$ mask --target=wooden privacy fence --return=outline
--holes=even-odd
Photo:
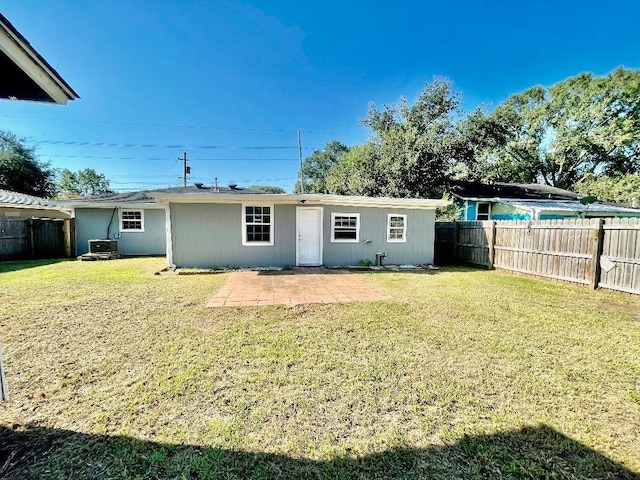
[[[600,287],[632,293],[640,294],[640,218],[598,218],[533,221],[487,221],[465,222],[436,222],[436,263],[445,264],[467,263],[589,285],[594,288]]]
[[[73,219],[49,219],[0,217],[0,260],[27,258],[53,258],[71,256],[73,252]]]

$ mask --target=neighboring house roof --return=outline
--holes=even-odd
[[[640,214],[640,209],[612,204],[602,203],[597,202],[585,205],[577,201],[511,201],[501,200],[499,203],[511,206],[517,208],[530,211],[547,211],[593,213],[629,213]]]
[[[31,207],[36,206],[51,206],[50,201],[44,198],[33,196],[11,191],[0,189],[0,204],[15,206],[27,206]]]
[[[581,197],[579,194],[566,190],[546,185],[538,184],[528,184],[506,183],[501,182],[487,183],[460,181],[456,181],[451,188],[451,193],[458,198],[473,200],[510,199],[533,200],[576,200]]]
[[[28,41],[4,16],[0,13],[0,72],[0,98],[66,104],[68,100],[73,100],[80,97],[71,87],[49,63],[34,49]]]
[[[0,189],[0,207],[9,207],[19,209],[44,210],[53,210],[68,213],[68,212],[55,202],[44,198],[33,196],[11,191]]]

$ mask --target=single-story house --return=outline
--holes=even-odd
[[[375,263],[377,254],[386,254],[385,262],[391,264],[427,264],[433,262],[435,209],[451,204],[445,200],[380,198],[310,194],[268,194],[232,187],[228,189],[208,188],[200,184],[194,187],[177,188],[147,192],[166,208],[167,221],[166,256],[171,266],[211,268],[219,267],[312,266],[356,265],[365,259]]]
[[[127,255],[166,255],[166,207],[144,192],[133,192],[103,196],[89,197],[70,200],[58,201],[58,205],[68,208],[75,220],[75,235],[76,255],[82,255],[89,251],[88,240],[104,239],[117,240],[118,252]]]
[[[487,184],[483,183],[458,181],[452,186],[451,191],[456,203],[462,208],[461,220],[471,221],[482,220],[537,220],[594,217],[640,217],[640,208],[633,207],[604,202],[585,202],[579,194],[558,188],[540,184],[522,184],[495,182]]]

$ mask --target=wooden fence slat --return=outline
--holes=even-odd
[[[568,219],[562,220],[459,222],[454,223],[458,236],[454,243],[458,253],[457,259],[462,262],[535,275],[633,293],[640,294],[640,218],[595,218],[591,219]],[[608,271],[600,268],[600,257],[604,257],[615,266]]]

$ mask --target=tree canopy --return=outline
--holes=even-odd
[[[640,207],[640,174],[631,174],[631,175],[608,177],[602,177],[598,178],[592,175],[588,175],[581,181],[574,185],[574,190],[579,193],[585,196],[595,196],[600,200],[620,203],[630,205],[634,205]]]
[[[538,182],[562,188],[570,188],[588,175],[601,176],[611,176],[632,174],[640,171],[640,71],[618,69],[606,76],[596,78],[591,74],[583,73],[547,88],[538,86],[512,96],[496,108],[488,118],[503,130],[505,141],[490,150],[484,159],[489,165],[489,176],[495,180],[518,182]]]
[[[465,114],[460,113],[461,96],[447,80],[438,80],[426,85],[413,104],[403,98],[396,104],[379,108],[372,104],[361,123],[370,130],[369,138],[361,144],[348,147],[335,140],[306,159],[302,166],[306,192],[395,197],[441,197],[451,180],[496,181],[519,183],[542,183],[566,189],[600,188],[596,180],[603,178],[635,186],[633,175],[640,174],[640,71],[620,68],[605,76],[598,77],[585,72],[547,88],[537,86],[511,96],[489,113],[480,108]],[[622,193],[615,198],[629,197]]]
[[[54,172],[48,163],[42,162],[37,158],[34,147],[28,147],[23,139],[19,139],[10,132],[0,130],[0,188],[25,194],[48,198],[53,196],[55,190],[54,183]]]
[[[277,194],[283,194],[287,192],[282,188],[277,186],[258,185],[254,185],[250,187],[250,189],[266,193]]]
[[[302,170],[304,181],[304,193],[328,193],[326,182],[328,173],[332,166],[339,162],[343,155],[348,152],[349,148],[335,139],[326,145],[323,150],[316,150],[308,157],[303,161]],[[295,193],[302,193],[303,190],[301,186],[300,180],[297,180],[294,190]]]
[[[61,198],[71,198],[81,196],[92,196],[113,194],[114,192],[110,187],[110,181],[102,174],[97,173],[94,169],[88,168],[75,172],[65,169],[61,171],[56,188],[57,196]]]
[[[460,102],[458,93],[452,90],[450,82],[443,80],[437,80],[425,87],[412,105],[404,97],[395,105],[386,105],[380,110],[375,104],[371,104],[365,118],[360,122],[372,132],[364,144],[351,148],[328,170],[326,187],[329,193],[359,195],[401,197],[430,197],[442,195],[447,177],[454,161],[457,144],[455,120]]]

